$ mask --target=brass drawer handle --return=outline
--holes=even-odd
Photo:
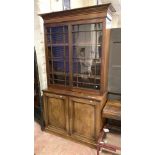
[[[90,104],[91,103],[94,101],[90,100]]]
[[[59,97],[62,98],[62,96]]]

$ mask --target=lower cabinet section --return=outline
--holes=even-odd
[[[43,102],[44,108],[44,109],[45,130],[51,131],[61,135],[64,137],[65,136],[74,140],[88,144],[92,146],[96,146],[97,139],[99,135],[100,129],[102,128],[101,111],[104,105],[103,101],[96,101],[94,100],[75,97],[64,95],[58,95],[51,93],[44,93],[44,104]]]

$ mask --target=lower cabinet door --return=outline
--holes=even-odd
[[[98,124],[97,121],[96,112],[97,114],[97,105],[98,103],[94,101],[86,99],[77,98],[73,97],[70,97],[69,99],[69,103],[70,121],[70,132],[71,136],[79,140],[86,142],[91,142],[89,143],[96,141],[96,137],[97,125]]]
[[[44,94],[44,114],[46,129],[54,131],[58,133],[65,134],[69,132],[69,127],[68,110],[68,97],[62,95],[50,94]]]

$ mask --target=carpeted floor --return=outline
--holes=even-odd
[[[55,135],[44,132],[41,131],[40,126],[38,123],[34,122],[34,151],[35,155],[96,155],[96,150],[88,147],[84,145],[74,142],[71,141],[60,137]],[[120,140],[118,140],[118,137],[112,136],[111,137],[112,141],[114,141],[120,145]],[[112,153],[104,152],[103,152],[99,154],[102,155],[113,155]]]

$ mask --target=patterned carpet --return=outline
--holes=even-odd
[[[40,126],[38,123],[34,122],[34,151],[35,155],[96,155],[96,150],[88,147],[84,145],[73,142],[69,140],[67,140],[63,138],[56,136],[55,135],[44,132],[41,131]],[[113,155],[112,153],[104,152],[103,152],[99,154],[102,155]],[[115,142],[120,143],[120,141],[114,139],[119,139],[116,137],[112,137],[112,140],[113,138]]]

